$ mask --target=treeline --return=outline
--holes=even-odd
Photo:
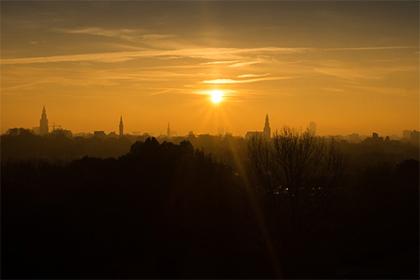
[[[419,163],[415,148],[398,143],[375,143],[349,144],[318,137],[309,131],[301,132],[285,129],[271,139],[255,138],[245,141],[239,138],[226,137],[206,143],[201,149],[193,148],[205,143],[194,137],[176,144],[166,142],[160,143],[154,138],[134,143],[126,154],[113,158],[84,157],[73,161],[57,162],[33,160],[2,160],[2,274],[7,278],[222,278],[418,278],[419,218],[418,211]]]
[[[87,156],[104,158],[109,157],[117,157],[127,153],[134,141],[125,137],[120,138],[118,137],[113,138],[109,137],[104,138],[100,137],[72,137],[62,134],[52,134],[44,136],[35,135],[30,130],[24,129],[15,129],[1,136],[1,156],[3,161],[12,160],[31,160],[68,161],[81,158]]]
[[[2,161],[15,160],[30,160],[71,161],[86,156],[102,158],[117,157],[124,155],[130,150],[131,145],[137,141],[144,141],[150,136],[146,134],[142,135],[126,135],[122,137],[72,136],[62,133],[58,130],[46,136],[35,135],[31,130],[22,128],[15,128],[0,136],[1,154]],[[360,143],[351,143],[343,140],[335,141],[340,150],[345,156],[348,162],[356,165],[370,162],[394,164],[408,158],[419,159],[419,143],[415,144],[409,142],[393,140],[385,141],[368,138]],[[178,136],[169,138],[163,136],[156,139],[161,143],[165,141],[177,144],[184,140],[188,141],[197,149],[203,150],[207,154],[211,155],[216,160],[234,166],[238,160],[243,161],[248,159],[248,139],[227,134],[223,136],[206,134],[196,135],[192,133],[185,137]],[[327,140],[334,138],[323,137]]]
[[[419,178],[420,168],[418,159],[400,159],[409,156],[410,149],[395,143],[373,143],[369,141],[358,146],[367,150],[364,154],[344,149],[352,146],[329,139],[318,137],[308,130],[302,133],[286,128],[271,139],[255,138],[248,142],[249,171],[252,175],[254,186],[261,199],[266,219],[270,225],[270,230],[275,239],[279,251],[285,250],[288,254],[283,261],[286,265],[289,277],[308,278],[418,278],[419,215],[418,210]],[[386,152],[389,144],[396,145],[391,154]],[[330,267],[330,273],[325,273]]]
[[[238,180],[229,167],[215,163],[201,152],[195,151],[189,142],[183,142],[178,145],[170,143],[159,144],[154,138],[133,144],[129,153],[117,159],[85,158],[61,165],[44,162],[11,162],[2,165],[2,236],[3,272],[6,277],[28,278],[35,277],[47,278],[68,277],[74,278],[151,277],[164,278],[173,277],[230,276],[232,272],[243,276],[259,272],[270,271],[269,262],[263,248],[262,239],[255,227],[255,219],[248,204],[248,200]]]

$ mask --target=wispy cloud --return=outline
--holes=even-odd
[[[390,50],[409,49],[418,49],[418,47],[414,46],[370,46],[366,47],[353,47],[333,48],[325,48],[320,50],[333,51],[373,51]]]
[[[339,93],[344,92],[344,89],[340,88],[327,87],[323,87],[325,88],[321,88],[326,91]]]
[[[196,89],[198,90],[193,90],[193,93],[203,95],[208,95],[212,93],[213,89]],[[238,91],[231,89],[223,89],[223,95],[226,96],[233,96]]]
[[[154,48],[154,47],[171,46],[178,46],[178,42],[173,41],[175,37],[178,37],[174,34],[166,34],[158,33],[142,28],[131,29],[129,28],[119,28],[119,29],[95,27],[83,27],[79,28],[67,29],[59,28],[53,29],[54,31],[66,34],[75,35],[79,35],[98,36],[116,39],[118,41],[124,40],[126,44],[131,44],[133,49],[138,48],[139,44]]]
[[[411,72],[419,70],[414,66],[375,67],[363,67],[337,66],[335,67],[315,67],[314,71],[321,74],[338,78],[345,80],[353,81],[360,80],[378,80],[383,79],[387,75],[391,73],[398,72]]]
[[[373,50],[379,50],[405,48],[415,48],[408,46],[389,46],[387,47],[340,48],[326,48],[322,49],[306,48],[291,48],[271,47],[249,48],[189,48],[167,49],[145,48],[134,51],[125,51],[78,54],[70,54],[50,56],[14,58],[4,58],[0,60],[0,64],[4,65],[11,64],[55,63],[60,62],[79,62],[84,61],[109,63],[126,61],[138,58],[157,57],[177,57],[200,58],[214,61],[204,62],[209,65],[214,64],[226,64],[233,63],[228,66],[234,68],[265,62],[260,59],[250,59],[249,56],[262,55],[292,54],[318,50],[342,51]],[[67,31],[79,34],[97,34],[103,36],[126,36],[130,37],[134,31],[130,29],[110,30],[106,30],[95,28],[86,28],[77,30]],[[149,34],[144,36],[159,38],[168,38],[172,35],[158,34]]]
[[[18,66],[9,66],[4,72],[2,77],[3,81],[1,88],[4,91],[14,91],[38,89],[48,87],[65,87],[69,86],[73,87],[100,86],[123,86],[131,88],[141,83],[143,89],[145,83],[169,83],[178,87],[188,82],[196,82],[209,77],[207,72],[199,70],[180,69],[172,70],[160,68],[150,69],[144,69],[129,67],[114,67],[97,69],[90,66],[83,66],[75,65],[75,67],[67,67],[64,65],[52,68],[35,65],[27,66],[23,64]]]
[[[316,67],[318,68],[314,68],[314,71],[320,74],[351,81],[360,80],[360,79],[364,80],[369,79],[380,79],[381,77],[379,74],[372,71],[366,72],[367,71],[362,72],[362,70],[358,68],[353,68],[333,67]]]
[[[227,67],[235,68],[247,66],[261,63],[263,62],[260,60],[253,60],[251,61],[240,62],[234,63],[232,64]]]
[[[211,65],[228,64],[232,64],[240,62],[239,60],[227,60],[223,61],[213,61],[200,63],[203,65]]]
[[[78,34],[98,36],[117,38],[123,39],[126,40],[130,40],[130,41],[136,38],[135,34],[136,35],[139,35],[140,31],[142,33],[145,31],[142,29],[107,29],[96,27],[83,27],[85,28],[67,29],[55,29],[55,31],[70,34]]]
[[[176,35],[172,34],[145,34],[140,37],[143,39],[148,40],[152,40],[167,39],[176,37]]]
[[[367,92],[370,94],[374,94],[380,96],[387,96],[406,97],[411,96],[415,98],[416,99],[418,99],[418,90],[417,88],[409,89],[403,87],[389,86],[381,86],[359,85],[347,85],[346,87],[350,89],[353,92],[359,92],[360,94],[364,94]]]
[[[263,81],[274,80],[279,80],[292,79],[297,77],[287,76],[281,76],[283,77],[277,76],[279,77],[266,77],[250,79],[243,79],[239,80],[235,79],[224,79],[204,80],[203,83],[206,84],[232,84],[251,83]]]
[[[252,55],[270,52],[279,53],[295,52],[296,50],[288,48],[281,48],[264,47],[260,48],[201,48],[162,50],[154,49],[144,49],[136,51],[128,51],[81,54],[75,54],[52,56],[35,57],[15,58],[1,59],[0,63],[4,65],[11,64],[53,63],[58,62],[78,62],[85,61],[110,63],[115,62],[120,62],[138,58],[157,57],[169,57],[173,56],[205,59],[212,60],[218,60],[243,59],[242,55],[248,54]]]
[[[238,75],[237,78],[252,78],[265,77],[270,75],[270,73],[267,73],[263,74],[246,74]]]

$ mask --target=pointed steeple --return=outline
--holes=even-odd
[[[40,122],[39,131],[40,135],[44,135],[48,134],[49,131],[48,122],[45,106],[43,106]]]
[[[170,138],[171,136],[170,124],[168,121],[167,132],[167,137]]]
[[[266,114],[265,123],[263,133],[266,138],[270,138],[271,136],[271,130],[269,120],[268,114]]]
[[[119,129],[119,135],[121,138],[124,134],[124,126],[122,116],[120,116]]]

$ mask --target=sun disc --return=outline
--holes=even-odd
[[[210,91],[210,99],[212,103],[216,104],[220,103],[223,99],[223,91],[221,90],[216,90],[218,89]]]

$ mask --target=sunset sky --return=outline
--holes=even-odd
[[[247,130],[262,130],[265,114],[269,114],[273,131],[284,126],[304,127],[311,121],[317,122],[319,134],[348,134],[354,132],[369,134],[373,131],[388,135],[401,133],[403,129],[419,129],[419,1],[363,2],[359,1],[291,2],[236,1],[224,2],[211,1],[163,2],[133,1],[51,2],[47,1],[15,2],[1,1],[1,132],[13,127],[38,127],[42,108],[45,104],[51,127],[54,123],[75,132],[90,132],[94,130],[117,131],[120,115],[124,118],[126,132],[149,132],[156,135],[164,133],[168,122],[177,134],[230,132],[242,136]],[[217,89],[224,94],[220,103],[212,103],[209,93]]]

